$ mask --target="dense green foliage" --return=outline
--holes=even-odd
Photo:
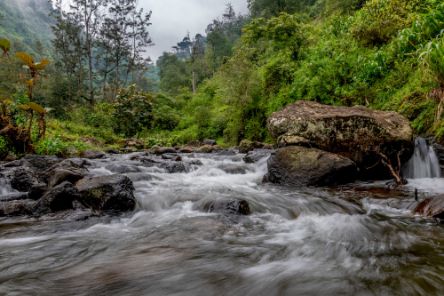
[[[371,108],[398,111],[410,119],[417,133],[435,136],[439,141],[444,138],[444,2],[433,0],[249,0],[250,16],[237,15],[229,4],[223,16],[209,24],[205,36],[198,34],[193,38],[187,36],[175,46],[177,53],[165,53],[157,62],[157,69],[152,67],[149,76],[137,48],[115,46],[114,42],[124,37],[122,28],[108,19],[108,26],[114,26],[115,34],[110,36],[99,28],[92,43],[95,63],[89,70],[87,52],[76,50],[75,44],[63,50],[63,43],[54,42],[56,49],[53,66],[48,68],[33,92],[34,100],[51,108],[47,137],[36,144],[36,152],[63,154],[106,146],[115,147],[125,142],[123,138],[138,137],[148,145],[179,145],[211,138],[223,145],[237,145],[242,139],[270,141],[265,123],[270,114],[293,102],[303,99],[338,105],[364,105]],[[0,70],[0,95],[16,100],[27,97],[15,60],[4,59],[5,66]],[[82,37],[86,33],[66,16],[55,31],[61,36]],[[148,44],[150,40],[145,29],[149,24],[149,13],[144,20],[140,19],[142,39]],[[118,0],[129,4],[128,8],[135,13],[132,0]],[[125,12],[113,11],[116,17],[125,18]],[[115,7],[116,1],[109,0],[104,7]],[[0,40],[0,49],[9,46],[4,40]],[[87,78],[92,68],[93,83]],[[156,85],[157,74],[161,81]]]
[[[443,29],[444,5],[439,1],[376,0],[360,1],[271,1],[249,1],[253,16],[262,16],[251,20],[243,29],[243,34],[231,57],[222,64],[212,78],[205,81],[183,109],[183,117],[176,131],[188,135],[192,133],[195,140],[207,137],[221,139],[230,144],[236,144],[242,139],[267,140],[266,118],[272,113],[297,100],[304,99],[330,104],[350,105],[364,105],[374,108],[398,111],[410,118],[417,133],[444,136],[444,127],[442,117],[444,106],[444,52]]]

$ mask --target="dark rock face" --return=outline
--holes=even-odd
[[[402,162],[407,161],[413,153],[413,132],[408,120],[402,116],[394,112],[375,111],[364,107],[339,107],[323,105],[314,102],[300,101],[274,114],[268,119],[268,128],[271,134],[277,141],[280,147],[291,146],[299,146],[312,147],[341,155],[351,159],[356,163],[362,172],[368,171],[369,178],[378,178],[378,174],[385,169],[374,165],[380,161],[379,153],[384,153],[393,163],[397,163],[397,155],[399,151]],[[375,168],[373,172],[367,168]]]
[[[434,218],[438,218],[442,220],[444,219],[444,195],[440,195],[430,198],[428,198],[423,201],[418,205],[414,211],[414,213],[419,214],[423,216]]]
[[[110,212],[116,212],[131,211],[135,209],[136,204],[136,200],[133,193],[134,191],[134,187],[131,181],[128,177],[119,175],[109,175],[111,176],[87,177],[77,182],[76,187],[80,194],[79,200],[85,207],[93,209],[97,211]]]
[[[72,183],[66,181],[52,188],[48,191],[45,194],[37,203],[34,209],[34,213],[45,214],[45,213],[56,212],[66,210],[73,209],[73,202],[81,197],[78,191]]]
[[[251,214],[251,210],[248,202],[244,200],[240,199],[224,199],[222,200],[206,200],[201,203],[198,207],[203,211],[211,213],[220,213],[226,215],[236,215],[245,216]]]
[[[351,160],[342,156],[323,151],[318,149],[295,146],[278,149],[270,158],[268,162],[268,173],[265,179],[269,182],[287,185],[304,186],[325,186],[343,184],[355,180],[357,173],[357,169],[355,163]]]
[[[26,167],[16,169],[12,174],[11,185],[11,187],[21,192],[29,192],[35,186],[39,186],[40,182],[36,175],[30,168]]]

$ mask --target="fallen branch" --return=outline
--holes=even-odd
[[[386,166],[389,170],[391,175],[393,176],[395,181],[397,185],[405,185],[407,184],[407,180],[401,177],[401,161],[400,156],[402,152],[403,151],[399,151],[397,154],[397,168],[394,167],[390,159],[386,155],[381,152],[377,152],[381,159],[382,164]]]

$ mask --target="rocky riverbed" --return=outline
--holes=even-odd
[[[121,155],[104,155],[99,159],[46,159],[30,156],[17,162],[2,165],[0,183],[2,204],[8,204],[15,198],[33,203],[30,211],[0,219],[0,293],[6,295],[248,295],[440,295],[444,286],[444,229],[436,219],[415,214],[415,208],[430,196],[444,192],[444,183],[439,179],[411,180],[410,185],[389,190],[385,181],[356,183],[332,187],[281,186],[263,182],[271,151],[261,150],[245,155],[230,150],[211,153],[180,153],[157,155],[143,152]],[[72,193],[71,198],[45,198],[55,187]],[[110,197],[111,203],[94,203],[87,200],[117,192],[123,194]],[[27,196],[17,188],[18,184],[31,186]],[[11,182],[11,178],[30,179],[31,183]],[[41,192],[31,200],[32,190]],[[63,200],[54,208],[51,201]]]

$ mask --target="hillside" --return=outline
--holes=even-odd
[[[39,55],[44,55],[48,53],[53,35],[51,29],[51,18],[48,16],[51,11],[51,6],[47,0],[2,0],[0,3],[0,36],[7,38],[12,41],[15,50],[25,51]]]

